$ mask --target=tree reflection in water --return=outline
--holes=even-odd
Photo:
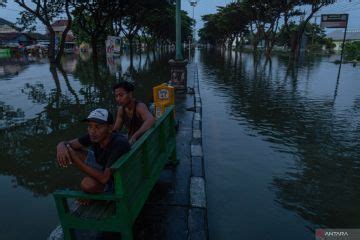
[[[43,106],[43,110],[37,113],[35,117],[27,119],[23,116],[32,109],[16,109],[5,101],[0,103],[0,158],[0,175],[14,176],[16,180],[14,184],[25,188],[33,192],[35,196],[45,196],[60,188],[77,188],[80,176],[77,170],[70,168],[65,170],[58,167],[55,160],[56,145],[60,140],[69,139],[84,133],[86,127],[80,122],[90,109],[98,107],[106,107],[116,111],[112,87],[116,80],[115,75],[110,73],[105,60],[100,60],[96,69],[91,58],[84,60],[78,58],[75,64],[73,58],[62,60],[63,66],[57,66],[45,64],[40,75],[54,83],[49,85],[40,82],[32,83],[26,82],[18,94],[26,95],[28,100],[35,106]],[[167,62],[170,57],[167,53],[154,60],[146,52],[142,58],[134,58],[134,65],[122,68],[129,72],[137,88],[135,94],[142,101],[149,103],[152,99],[152,86],[168,81],[168,71]],[[126,56],[122,56],[120,66],[126,65],[129,60]],[[17,121],[20,117],[22,121]],[[27,66],[31,69],[32,65]],[[73,61],[70,63],[65,61]]]
[[[360,130],[359,126],[360,116],[360,101],[358,97],[352,100],[348,99],[352,105],[335,105],[335,101],[331,90],[324,96],[320,87],[307,90],[312,81],[311,77],[315,72],[320,71],[320,65],[324,63],[319,56],[310,57],[305,59],[296,66],[289,65],[288,57],[274,56],[268,64],[262,57],[244,53],[226,53],[217,51],[201,52],[201,61],[206,67],[207,74],[216,76],[206,81],[215,81],[210,85],[217,86],[220,92],[228,97],[230,114],[235,119],[247,122],[246,126],[266,139],[278,151],[289,155],[295,162],[284,175],[274,176],[269,188],[277,194],[275,201],[283,207],[295,212],[312,224],[309,228],[313,229],[319,226],[337,228],[360,228],[360,211],[358,204],[360,197]],[[322,76],[326,80],[336,82],[335,76]],[[344,99],[348,96],[340,96]]]

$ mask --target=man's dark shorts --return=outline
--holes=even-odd
[[[85,164],[97,170],[102,171],[103,171],[103,167],[98,163],[96,161],[95,156],[93,151],[89,150],[87,156],[86,161],[85,159]],[[111,178],[106,184],[104,188],[104,192],[113,193],[114,191],[114,180],[112,176]]]

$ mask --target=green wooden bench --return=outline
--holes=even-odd
[[[115,193],[89,194],[79,191],[66,190],[56,191],[54,196],[58,213],[63,231],[65,240],[71,239],[75,239],[74,229],[92,230],[108,232],[121,232],[121,239],[133,239],[132,227],[134,222],[139,214],[150,192],[154,186],[165,164],[169,161],[176,163],[176,139],[173,113],[175,106],[171,106],[155,123],[153,127],[146,132],[132,147],[132,149],[118,160],[111,166],[113,173],[115,184]],[[71,209],[69,205],[69,199],[86,199],[95,200],[88,206],[79,206],[75,209]]]

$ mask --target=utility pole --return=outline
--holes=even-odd
[[[188,62],[187,61],[183,59],[182,49],[181,32],[181,0],[176,0],[176,7],[175,5],[176,12],[175,16],[176,24],[175,28],[176,34],[176,52],[175,59],[173,59],[169,60],[170,70],[170,84],[174,86],[175,90],[179,91],[186,92],[187,88],[187,70],[186,66]]]
[[[181,0],[176,0],[176,60],[182,60],[183,58],[181,46]]]
[[[315,14],[314,19],[313,33],[312,38],[312,48],[314,44],[315,32],[316,27],[317,23],[317,17],[318,17],[320,16],[316,15]]]
[[[340,77],[340,75],[342,64],[343,58],[343,54],[345,46],[346,37],[348,24],[349,14],[343,14],[346,15],[346,24],[343,37],[342,46],[341,52],[340,65],[339,67],[337,79],[341,78]]]
[[[192,8],[192,17],[194,25],[194,28],[192,33],[192,42],[195,43],[196,35],[195,37],[196,31],[196,22],[194,16],[194,9],[197,5],[199,1],[200,0],[188,0],[190,4],[190,5]],[[191,44],[190,40],[191,38],[189,38],[189,60],[190,62],[191,52]],[[195,44],[194,45],[195,47]]]
[[[196,22],[194,16],[194,10],[197,5],[199,1],[200,0],[189,0],[189,2],[192,7],[192,18],[194,22],[193,36],[194,42],[196,37],[196,35],[195,37],[196,31]]]

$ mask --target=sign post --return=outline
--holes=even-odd
[[[321,22],[320,26],[323,28],[345,28],[347,27],[348,19],[348,14],[322,14],[321,17]]]
[[[160,84],[160,85],[153,87],[154,109],[154,114],[156,118],[159,118],[166,110],[170,106],[175,104],[175,98],[174,87],[170,86],[166,84]],[[174,112],[174,117],[175,115],[175,110]]]
[[[321,17],[321,22],[320,26],[323,28],[345,28],[341,51],[340,64],[338,72],[337,80],[339,80],[342,64],[343,58],[343,54],[345,46],[346,35],[347,31],[348,21],[349,15],[347,14],[322,14]]]

